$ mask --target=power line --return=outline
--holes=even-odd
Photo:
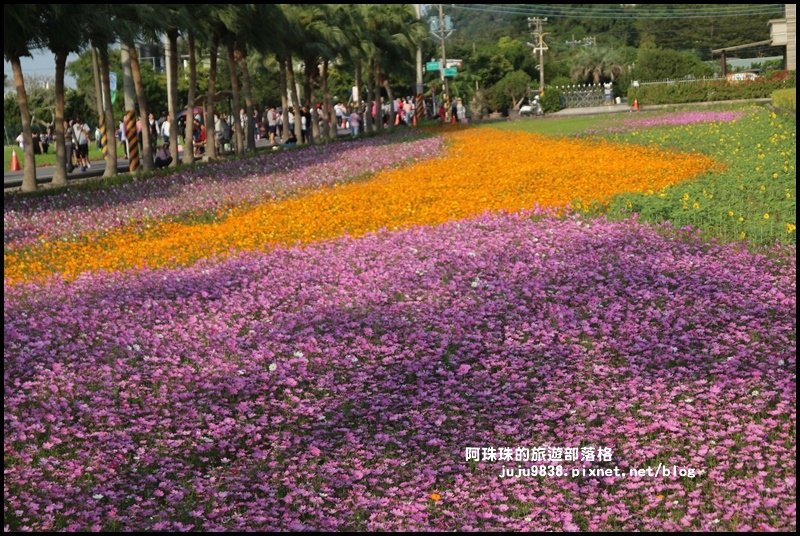
[[[600,9],[594,10],[583,8],[566,8],[558,6],[526,5],[509,5],[479,4],[465,5],[451,4],[451,8],[469,11],[524,16],[539,16],[575,18],[644,20],[678,20],[691,19],[772,16],[783,13],[783,4],[760,5],[741,9],[737,8],[722,8],[712,9],[696,8],[675,10],[668,12],[657,12],[634,9],[616,10]]]

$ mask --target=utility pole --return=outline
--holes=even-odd
[[[445,21],[443,11],[443,5],[439,3],[439,26],[441,38],[442,58],[442,63],[440,67],[441,76],[444,90],[444,97],[446,101],[449,101],[449,93],[447,79],[445,75],[446,64],[445,32]]]
[[[424,93],[423,77],[422,62],[422,51],[421,45],[417,47],[416,56],[416,95],[420,95]],[[414,4],[415,12],[418,21],[421,19],[421,4]]]
[[[548,48],[544,41],[545,34],[542,29],[543,23],[547,22],[547,18],[533,17],[528,17],[529,28],[531,27],[535,27],[533,34],[537,41],[537,44],[527,43],[530,46],[534,48],[534,54],[538,54],[539,58],[540,88],[540,97],[543,97],[544,93],[544,63],[543,54]]]
[[[439,3],[439,17],[432,16],[428,18],[430,33],[440,40],[442,56],[440,65],[439,65],[441,76],[443,94],[442,98],[447,102],[449,98],[449,91],[447,79],[445,75],[445,70],[447,67],[447,63],[445,41],[454,31],[450,17],[443,14],[443,5]]]

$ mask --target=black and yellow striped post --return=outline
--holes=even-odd
[[[125,133],[128,147],[129,171],[133,172],[138,170],[140,165],[139,153],[138,134],[136,122],[135,111],[130,109],[126,114],[125,119]]]
[[[102,114],[99,118],[99,123],[101,146],[102,152],[104,157],[106,156],[108,151],[107,142],[107,131],[105,123],[105,118]]]
[[[416,94],[416,102],[414,120],[414,125],[416,126],[423,119],[425,111],[424,94]]]

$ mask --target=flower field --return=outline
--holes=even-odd
[[[206,167],[97,191],[42,197],[6,196],[4,219],[4,524],[7,531],[84,530],[465,530],[794,530],[796,526],[796,251],[793,232],[763,229],[763,241],[745,242],[713,231],[711,214],[721,213],[740,182],[755,197],[751,212],[768,205],[778,224],[797,220],[771,207],[779,185],[754,186],[777,172],[778,154],[794,151],[794,128],[760,109],[733,116],[659,122],[569,139],[465,128],[323,146]],[[631,207],[654,200],[679,213],[696,184],[706,184],[708,223],[661,222],[651,214],[631,214]],[[724,136],[738,152],[714,148]],[[533,159],[524,146],[540,148]]]

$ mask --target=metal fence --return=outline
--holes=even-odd
[[[553,86],[550,88],[560,91],[563,98],[563,106],[566,108],[590,107],[603,105],[605,90],[603,84],[588,84],[584,85],[576,84],[577,85],[559,86]]]

